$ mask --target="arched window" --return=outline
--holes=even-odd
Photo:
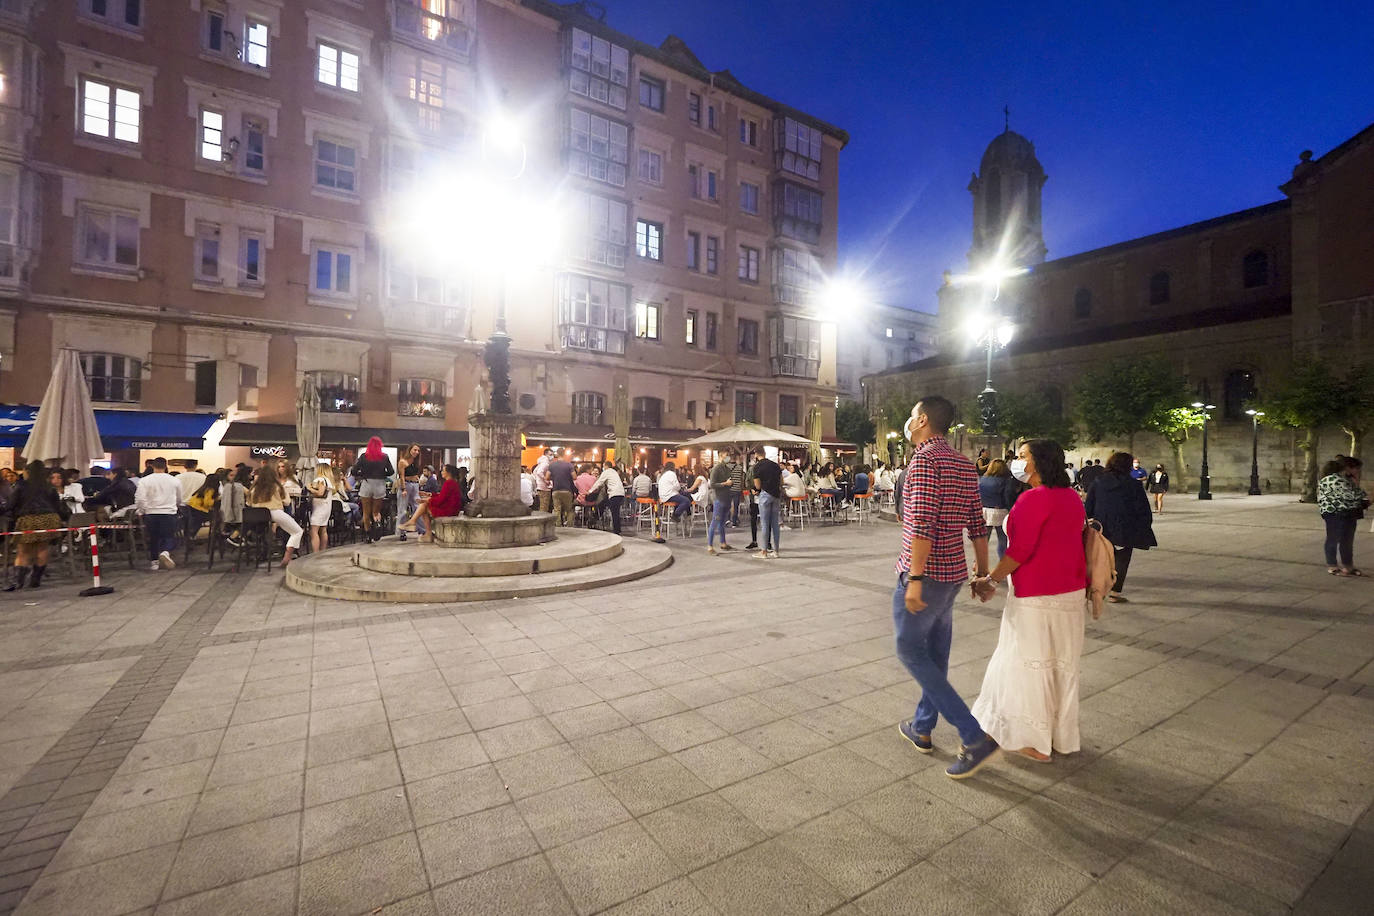
[[[1257,399],[1256,375],[1253,371],[1236,369],[1228,372],[1225,378],[1223,399],[1224,418],[1229,419],[1244,419],[1246,404]]]
[[[91,401],[104,402],[138,403],[141,399],[142,360],[113,353],[81,353],[82,368],[89,388]]]
[[[605,425],[605,409],[606,399],[604,395],[598,392],[583,391],[574,393],[572,404],[572,420],[575,424],[594,425]]]
[[[313,378],[319,395],[321,411],[325,413],[358,413],[360,409],[360,383],[359,376],[349,373],[326,370],[313,370],[305,374]]]
[[[1074,298],[1074,317],[1077,319],[1085,319],[1090,317],[1092,304],[1092,294],[1087,288],[1081,288],[1076,291]]]
[[[1247,253],[1243,259],[1242,271],[1243,287],[1249,289],[1267,286],[1270,282],[1270,272],[1269,259],[1267,253],[1257,248]]]
[[[1149,305],[1160,305],[1168,302],[1171,298],[1170,279],[1169,273],[1165,271],[1158,271],[1151,276],[1149,282]]]
[[[632,402],[632,409],[631,424],[635,426],[655,428],[661,428],[662,423],[663,403],[661,399],[649,397],[635,397]]]

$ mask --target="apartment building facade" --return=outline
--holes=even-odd
[[[848,320],[837,330],[837,389],[840,397],[862,403],[864,399],[862,378],[875,372],[919,361],[937,352],[937,316],[931,313],[886,304],[872,304],[865,307],[862,317]]]
[[[40,402],[59,348],[79,349],[107,445],[123,463],[150,449],[216,464],[245,457],[250,447],[292,449],[296,391],[309,373],[322,391],[326,448],[354,448],[375,430],[391,445],[410,438],[440,452],[465,446],[468,407],[482,379],[482,347],[505,304],[517,408],[532,417],[530,442],[596,444],[608,434],[614,393],[622,386],[632,401],[634,438],[647,446],[670,447],[686,434],[749,418],[801,433],[809,408],[820,407],[831,431],[836,376],[834,328],[812,318],[811,298],[835,259],[837,171],[844,132],[708,70],[675,38],[655,48],[613,31],[590,8],[527,0],[194,0],[153,4],[130,0],[0,0],[0,260],[0,403],[11,414],[0,447],[22,448],[23,410]],[[493,195],[465,196],[491,159],[490,126],[498,114],[519,129],[517,164]],[[510,262],[493,269],[481,245],[502,232]],[[540,218],[522,226],[511,216],[529,199],[543,202]]]

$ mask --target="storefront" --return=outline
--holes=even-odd
[[[124,467],[136,472],[142,470],[143,462],[154,457],[165,457],[172,466],[182,466],[190,459],[205,465],[218,465],[216,433],[222,430],[226,424],[213,414],[95,409],[94,414],[106,455],[103,462],[112,467]],[[0,467],[16,467],[23,462],[22,451],[38,413],[38,407],[26,405],[0,405]]]
[[[663,429],[631,426],[629,438],[632,455],[618,456],[615,450],[615,435],[611,426],[551,423],[534,423],[525,433],[521,464],[532,468],[546,448],[554,448],[574,463],[612,460],[634,466],[661,468],[666,461],[674,461],[679,467],[692,467],[701,460],[701,455],[694,450],[677,450],[678,445],[703,435],[704,431],[693,429]]]
[[[350,467],[371,436],[379,436],[389,457],[395,462],[398,450],[413,442],[421,447],[420,463],[437,467],[446,463],[465,464],[469,455],[469,437],[467,431],[423,429],[372,429],[360,427],[321,426],[319,454],[329,458],[340,469]],[[284,458],[294,461],[298,456],[295,424],[276,424],[239,421],[230,424],[219,442],[225,447],[227,462],[232,463],[246,462],[252,464],[275,458]]]

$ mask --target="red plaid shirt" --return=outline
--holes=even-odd
[[[932,546],[923,572],[925,578],[939,582],[961,582],[969,576],[962,535],[966,529],[970,539],[987,537],[976,471],[972,461],[952,448],[943,436],[934,436],[915,449],[905,474],[902,491],[903,545],[895,568],[899,574],[910,572],[912,540],[916,538],[930,541]]]

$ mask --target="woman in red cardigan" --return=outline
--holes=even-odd
[[[465,495],[459,481],[459,469],[452,465],[445,465],[442,470],[443,483],[439,493],[421,502],[412,515],[402,526],[402,530],[412,532],[416,531],[416,522],[421,518],[429,519],[456,516],[461,513],[464,503]],[[420,539],[424,542],[433,542],[433,525],[427,525],[427,533]]]

